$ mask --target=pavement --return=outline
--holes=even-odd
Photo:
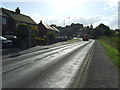
[[[86,81],[84,85],[84,88],[118,88],[118,73],[115,66],[114,66],[112,62],[108,57],[106,54],[106,53],[103,47],[99,42],[99,41],[96,40],[94,48],[92,57],[90,62],[89,67],[87,72]]]
[[[11,57],[13,57],[25,54],[37,51],[46,49],[54,47],[61,45],[69,44],[71,42],[65,41],[64,42],[60,42],[49,45],[45,45],[43,46],[37,45],[37,46],[26,49],[18,48],[12,48],[4,49],[0,50],[0,53],[2,50],[2,57],[1,55],[2,59],[3,59]]]

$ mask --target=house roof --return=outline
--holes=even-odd
[[[46,28],[50,30],[54,30],[51,26],[43,22],[42,23],[45,27]]]
[[[56,32],[60,32],[56,27],[52,26],[52,27]]]
[[[2,16],[6,16],[9,17],[7,16],[11,17],[16,21],[30,24],[35,24],[37,23],[33,21],[29,16],[21,14],[17,14],[16,12],[2,8]]]
[[[51,26],[41,21],[40,23],[44,25],[46,29],[47,28],[49,30],[54,30],[52,31],[60,32],[58,29],[53,26]]]
[[[9,17],[6,13],[3,13],[1,7],[0,9],[0,16]]]
[[[0,16],[9,17],[6,13],[2,13],[2,9],[0,9]]]

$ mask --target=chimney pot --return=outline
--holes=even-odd
[[[20,10],[18,6],[16,10],[15,8],[15,12],[18,14],[20,14]]]
[[[42,20],[39,22],[42,23]]]

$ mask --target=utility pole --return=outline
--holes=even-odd
[[[70,19],[70,17],[68,17],[64,19],[64,27],[65,25],[65,21],[66,19]]]

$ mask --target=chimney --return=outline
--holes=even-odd
[[[20,10],[18,6],[16,10],[15,8],[15,12],[18,14],[20,14]]]
[[[42,20],[40,20],[40,23],[42,23]]]

